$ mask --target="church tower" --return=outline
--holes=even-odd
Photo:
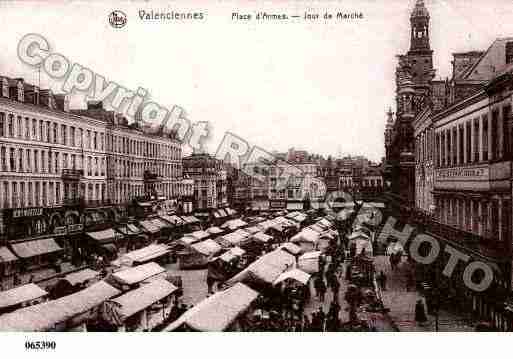
[[[415,85],[422,87],[429,85],[434,76],[432,56],[433,52],[430,47],[429,22],[430,17],[427,8],[425,7],[424,0],[417,0],[410,17],[411,32],[410,49],[407,54],[408,59],[411,69],[412,80]]]

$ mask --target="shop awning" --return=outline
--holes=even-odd
[[[113,310],[105,312],[113,315],[106,315],[108,321],[114,324],[121,325],[126,319],[147,308],[170,295],[178,289],[175,285],[164,279],[158,279],[126,293],[116,298],[112,299],[107,302],[107,307],[109,307]],[[116,303],[112,307],[110,303]]]
[[[196,331],[209,332],[218,332],[225,331],[241,314],[245,312],[258,297],[258,293],[244,284],[238,283],[232,287],[217,293],[205,299],[186,312],[176,321],[163,331],[172,331],[184,325]]]
[[[71,285],[74,285],[81,284],[87,281],[98,277],[99,276],[99,272],[93,270],[88,268],[72,273],[71,273],[65,276],[64,279],[68,281]]]
[[[90,232],[85,233],[89,236],[89,237],[98,242],[103,244],[107,244],[123,238],[123,235],[120,233],[111,228],[100,231]]]
[[[8,248],[4,246],[0,246],[0,263],[7,263],[17,261],[18,259]]]
[[[112,278],[118,282],[122,284],[133,285],[141,282],[147,279],[157,275],[165,272],[166,270],[162,267],[156,263],[152,262],[145,264],[112,273]]]
[[[62,323],[80,314],[87,312],[103,303],[106,300],[120,294],[120,291],[103,281],[100,281],[81,291],[55,300],[42,303],[37,305],[26,307],[4,315],[0,316],[0,331],[13,332],[19,332],[23,331],[32,332],[41,332],[53,329],[58,323]]]
[[[48,294],[47,292],[35,284],[30,283],[24,285],[0,292],[0,309],[11,307],[22,303],[38,299]]]
[[[143,229],[146,232],[152,234],[158,233],[160,230],[161,229],[152,222],[153,221],[147,220],[143,220],[145,221],[140,221],[139,224]]]
[[[58,252],[63,250],[55,241],[53,238],[48,238],[46,239],[32,240],[24,242],[18,243],[13,243],[11,246],[13,251],[18,257],[23,258],[28,258],[46,254]]]

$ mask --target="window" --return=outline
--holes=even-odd
[[[73,127],[70,127],[70,134],[71,146],[74,147],[75,145],[75,127],[71,126]]]
[[[60,142],[64,145],[67,145],[67,126],[65,125],[61,125],[61,130],[62,142]]]
[[[506,60],[505,58],[506,64],[508,64],[513,63],[513,42],[509,42],[507,43],[506,44],[506,51],[505,49],[506,56]]]
[[[34,172],[39,172],[38,164],[39,162],[38,156],[39,156],[38,150],[34,150]]]
[[[87,130],[86,139],[86,147],[89,149],[91,149],[91,131],[89,130]]]
[[[51,126],[50,121],[47,121],[46,124],[46,142],[51,142]]]
[[[59,171],[59,154],[58,152],[54,154],[54,173],[58,173]]]
[[[43,141],[43,132],[44,134],[43,127],[43,122],[41,119],[39,122],[39,140],[42,141]]]
[[[56,182],[55,187],[55,198],[58,205],[60,202],[60,183]]]
[[[24,172],[23,159],[23,149],[19,149],[18,152],[18,172]]]
[[[14,148],[10,148],[10,170],[11,172],[15,172],[15,150]]]
[[[94,170],[95,176],[96,176],[100,175],[99,174],[98,158],[96,156],[95,159],[95,172]]]
[[[475,119],[473,120],[474,132],[474,149],[473,147],[474,157],[473,162],[479,162],[479,119]]]
[[[63,168],[67,168],[65,169],[69,168],[68,165],[68,154],[64,153],[63,156]]]
[[[53,126],[53,143],[58,143],[58,124],[54,123]]]
[[[35,140],[37,139],[37,121],[36,119],[32,119],[32,139]]]
[[[31,172],[32,171],[31,166],[31,151],[30,149],[26,149],[26,166],[27,172]]]
[[[0,137],[4,137],[5,135],[5,113],[1,112],[0,113]]]
[[[93,146],[94,150],[97,150],[97,133],[98,132],[94,131],[93,140]]]
[[[14,116],[11,114],[9,114],[8,117],[8,136],[10,137],[14,137]]]
[[[33,204],[33,187],[32,182],[28,182],[28,202],[28,206],[32,206]]]
[[[17,137],[21,138],[22,136],[22,118],[21,116],[17,116]]]
[[[26,118],[25,119],[25,138],[28,139],[30,138],[30,121],[28,117]]]
[[[513,154],[512,143],[513,130],[511,122],[511,105],[506,105],[508,106],[503,107],[503,128],[504,150],[504,154],[507,159],[510,159],[512,154]]]
[[[483,155],[483,159],[484,161],[488,161],[489,156],[488,149],[488,119],[486,115],[485,114],[482,118],[482,123],[483,129],[482,133]]]
[[[5,147],[1,147],[0,154],[1,169],[3,172],[7,172],[7,168],[6,153],[6,149]]]

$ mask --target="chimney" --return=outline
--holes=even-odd
[[[39,87],[29,84],[25,83],[24,86],[24,102],[27,103],[37,105],[39,104]]]
[[[65,94],[57,94],[53,97],[55,97],[55,100],[57,109],[58,109],[64,112],[69,112],[69,99],[67,95]]]
[[[46,107],[51,109],[55,109],[56,107],[55,99],[51,89],[43,89],[41,90],[40,91],[40,104]]]

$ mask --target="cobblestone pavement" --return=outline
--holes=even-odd
[[[387,277],[387,288],[382,293],[383,301],[385,306],[390,309],[389,315],[399,331],[436,331],[436,319],[433,315],[428,315],[428,322],[424,324],[420,324],[415,321],[415,305],[417,300],[425,300],[422,294],[413,289],[407,291],[407,275],[413,268],[404,259],[400,264],[396,270],[392,271],[389,261],[389,257],[385,256],[375,256],[375,263],[377,271],[384,271]],[[439,312],[439,331],[473,331],[474,323],[469,316],[462,314],[458,314],[442,309]]]
[[[165,266],[169,273],[174,276],[180,276],[182,280],[183,291],[182,302],[188,305],[194,305],[206,298],[208,291],[206,281],[207,273],[207,269],[193,269],[181,270],[176,263],[172,263]]]

